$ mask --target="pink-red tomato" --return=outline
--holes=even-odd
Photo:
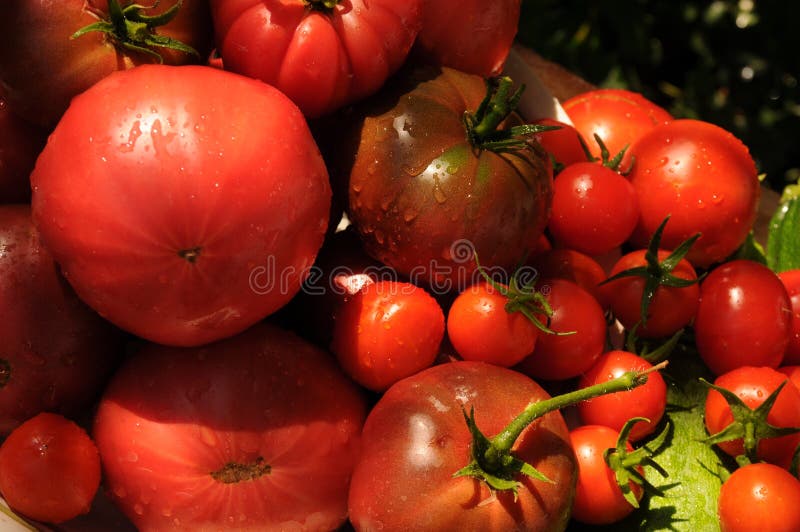
[[[742,366],[767,366],[775,368],[781,364],[791,335],[792,317],[792,305],[785,288],[776,274],[766,267],[753,261],[735,260],[723,264],[714,269],[702,282],[700,288],[700,300],[694,324],[696,344],[699,353],[705,363],[716,376]]]
[[[357,387],[341,371],[329,355],[300,338],[264,322],[231,339],[196,348],[172,348],[150,344],[132,356],[111,381],[98,406],[93,431],[103,465],[105,487],[110,497],[140,530],[218,530],[225,529],[270,530],[334,530],[346,521],[348,481],[358,454],[360,433],[365,413],[365,401]]]
[[[318,117],[376,92],[383,84],[404,62],[421,26],[420,0],[336,0],[332,1],[314,0],[265,1],[257,0],[211,0],[212,15],[219,49],[225,68],[269,83],[288,95],[309,117]]]
[[[800,481],[786,470],[768,463],[754,463],[736,469],[721,487],[718,503],[718,514],[722,532],[746,532],[762,530],[773,532],[795,532],[800,529]]]
[[[197,345],[224,338],[241,331],[284,305],[298,290],[322,242],[327,227],[331,194],[326,168],[301,112],[284,94],[262,82],[210,67],[146,65],[106,77],[73,101],[43,151],[32,175],[34,218],[47,246],[80,296],[99,313],[122,328],[160,344]]]
[[[96,445],[83,429],[68,419],[54,413],[40,413],[17,427],[5,440],[0,448],[0,493],[11,508],[32,519],[49,523],[60,523],[89,512],[94,497],[100,485],[101,472],[100,461]]]
[[[711,123],[689,119],[680,119],[655,127],[631,146],[630,153],[636,161],[628,177],[636,189],[640,210],[640,220],[631,240],[636,246],[644,247],[667,216],[671,218],[663,232],[661,246],[666,249],[673,249],[697,232],[702,234],[689,251],[686,257],[693,265],[706,268],[728,257],[743,243],[755,220],[760,192],[758,174],[755,164],[746,146],[729,132]]]
[[[784,285],[791,300],[792,312],[792,330],[789,342],[786,349],[783,360],[783,364],[800,364],[800,269],[796,269],[778,273],[778,276]]]

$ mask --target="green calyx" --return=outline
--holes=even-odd
[[[72,35],[71,40],[92,32],[100,32],[106,35],[122,48],[150,56],[159,63],[163,63],[163,57],[154,49],[163,48],[182,52],[199,57],[198,52],[193,48],[175,39],[154,33],[157,28],[166,24],[173,20],[181,8],[183,0],[177,0],[174,5],[159,15],[150,16],[145,14],[146,10],[151,9],[157,5],[158,1],[152,6],[146,6],[138,4],[130,4],[123,8],[117,0],[108,0],[108,19],[95,22],[80,29]]]
[[[633,166],[633,160],[628,168],[624,169],[620,169],[620,165],[630,145],[627,145],[612,157],[606,145],[600,136],[594,132],[594,138],[600,149],[600,157],[598,158],[592,155],[588,146],[583,138],[579,134],[578,138],[588,162],[598,162],[603,166],[618,172],[622,175],[629,174]]]
[[[339,3],[340,0],[305,0],[305,2],[311,9],[327,13],[331,13]]]
[[[652,448],[658,448],[664,441],[668,432],[668,426],[655,438],[647,445],[631,451],[626,448],[630,432],[635,424],[640,421],[649,422],[648,418],[634,417],[625,422],[621,430],[615,447],[605,450],[604,459],[609,468],[614,472],[616,482],[627,502],[635,508],[639,508],[639,502],[633,489],[632,484],[639,486],[645,491],[658,496],[664,496],[663,491],[648,482],[637,468],[644,466],[649,466],[656,470],[662,477],[668,477],[668,473],[654,460]]]

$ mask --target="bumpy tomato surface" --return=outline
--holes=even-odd
[[[358,389],[336,366],[329,355],[296,336],[263,323],[231,339],[202,348],[184,349],[148,345],[118,372],[100,401],[93,432],[102,460],[108,494],[140,530],[214,530],[227,529],[268,530],[333,530],[345,521],[348,484],[357,453],[366,404]]]
[[[79,295],[97,311],[122,328],[161,344],[196,345],[236,334],[284,305],[297,291],[320,246],[327,227],[331,195],[325,165],[300,111],[286,96],[266,84],[211,67],[143,65],[135,69],[112,74],[75,99],[51,137],[32,175],[34,217],[45,241]]]
[[[551,412],[528,427],[513,446],[514,455],[534,466],[553,482],[544,482],[520,476],[518,499],[508,491],[492,493],[486,485],[470,477],[453,477],[454,473],[470,463],[471,435],[461,410],[474,408],[477,426],[488,438],[498,433],[531,402],[548,398],[547,393],[532,380],[514,371],[480,362],[463,361],[439,365],[398,382],[385,393],[370,413],[364,427],[361,454],[353,474],[349,498],[350,519],[357,531],[376,530],[397,531],[410,530],[555,531],[564,529],[568,521],[577,474],[577,468],[565,421],[559,412]]]

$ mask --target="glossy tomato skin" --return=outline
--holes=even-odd
[[[62,0],[56,4],[43,0],[8,0],[4,5],[4,16],[0,23],[0,31],[4,36],[4,46],[0,48],[0,77],[7,89],[9,101],[21,116],[43,127],[52,128],[67,108],[71,99],[110,73],[156,62],[155,58],[115,45],[112,40],[96,31],[71,40],[72,34],[83,27],[108,18],[108,2],[104,0]],[[184,0],[175,19],[157,29],[157,34],[176,39],[198,50],[199,57],[206,57],[211,49],[212,34],[208,0]],[[165,64],[199,63],[200,59],[186,53],[159,49]],[[146,15],[158,15],[174,5],[173,0],[159,3],[146,11]],[[136,3],[131,0],[120,0],[121,7]]]
[[[348,483],[358,450],[360,432],[365,414],[365,400],[355,385],[345,377],[330,356],[304,340],[264,322],[235,337],[206,347],[184,349],[147,345],[117,373],[100,401],[92,430],[103,464],[108,495],[141,530],[216,530],[230,528],[248,530],[333,530],[345,521]]]
[[[636,189],[640,208],[640,219],[631,240],[637,246],[644,247],[667,216],[671,218],[663,232],[661,246],[666,249],[673,249],[697,232],[703,233],[685,257],[695,266],[706,268],[726,258],[734,252],[745,239],[755,221],[760,190],[756,166],[746,146],[729,132],[711,123],[689,119],[680,119],[657,127],[645,134],[631,147],[630,153],[637,160],[628,176]]]
[[[694,325],[697,349],[704,362],[715,375],[720,375],[741,366],[765,366],[776,368],[781,364],[791,334],[792,306],[785,288],[775,273],[759,263],[745,260],[734,260],[721,265],[713,270],[701,283],[699,304]]]
[[[486,77],[494,76],[500,73],[511,48],[517,29],[520,13],[520,0],[499,0],[487,3],[481,0],[421,0],[422,26],[414,46],[414,50],[416,54],[435,64]]]
[[[767,530],[777,532],[792,532],[800,529],[800,507],[797,503],[800,499],[800,481],[784,469],[765,463],[755,463],[738,468],[722,485],[719,497],[718,508],[721,530],[725,532],[742,532],[760,530]]]
[[[24,421],[44,411],[76,416],[95,400],[117,363],[123,350],[124,337],[121,332],[99,316],[81,301],[60,273],[57,265],[35,229],[29,205],[2,205],[0,209],[0,336],[0,436],[4,436]]]
[[[525,430],[514,447],[515,456],[531,464],[554,482],[548,483],[521,477],[518,501],[509,492],[497,493],[495,500],[486,485],[467,477],[452,477],[454,473],[469,463],[471,438],[461,410],[474,408],[477,425],[489,438],[501,431],[529,402],[549,397],[542,388],[525,376],[511,370],[479,362],[461,361],[438,365],[397,383],[386,392],[370,413],[364,427],[361,455],[354,471],[349,496],[350,519],[356,530],[477,530],[498,531],[517,530],[550,531],[563,530],[567,524],[578,472],[566,425],[560,413],[551,412]]]
[[[786,375],[772,368],[744,366],[721,375],[715,379],[714,384],[733,392],[751,409],[758,407],[781,383],[786,382],[771,410],[767,417],[767,423],[777,427],[800,427],[800,391],[788,379]],[[794,450],[800,443],[800,434],[794,434],[761,440],[756,453],[759,459],[788,469]],[[715,434],[723,429],[733,421],[733,416],[729,407],[723,396],[715,390],[710,390],[707,396],[705,406],[705,424],[709,434]],[[737,456],[744,452],[742,439],[719,443],[719,448],[731,456]]]
[[[34,166],[37,157],[46,142],[46,130],[35,126],[19,117],[11,108],[7,101],[4,87],[0,84],[0,204],[23,203],[29,203],[31,194],[29,176]]]
[[[19,426],[7,437],[0,448],[0,493],[12,509],[36,520],[49,523],[60,523],[89,512],[93,498],[99,487],[101,475],[100,460],[96,445],[82,428],[63,416],[51,413],[40,413]]]
[[[197,345],[236,334],[284,305],[298,290],[322,242],[327,226],[331,195],[326,168],[300,111],[283,94],[263,83],[211,67],[143,65],[139,68],[112,74],[75,99],[48,142],[32,175],[34,217],[45,241],[79,295],[103,316],[132,333],[166,345]]]
[[[778,273],[778,276],[785,287],[790,298],[792,307],[792,330],[789,342],[786,349],[782,364],[800,364],[800,270],[795,269]]]
[[[581,143],[581,136],[573,125],[549,118],[535,120],[534,124],[557,127],[560,129],[539,132],[533,136],[539,142],[546,152],[552,156],[558,164],[564,167],[581,162],[586,162],[588,158]]]
[[[552,178],[552,167],[542,152],[528,150],[512,155],[497,154],[488,150],[476,151],[468,141],[462,120],[466,110],[474,113],[486,94],[486,85],[482,78],[445,68],[440,70],[416,69],[400,77],[362,112],[365,119],[355,133],[360,142],[349,175],[349,215],[357,227],[369,254],[419,283],[427,283],[442,292],[462,290],[478,279],[472,253],[476,252],[482,266],[512,269],[534,245],[543,231],[550,209]],[[515,114],[505,122],[511,125],[519,123]]]
[[[534,254],[528,261],[528,265],[534,269],[540,278],[562,278],[574,282],[589,292],[605,307],[605,301],[599,285],[606,277],[606,273],[601,265],[593,258],[576,250],[565,248],[554,248]]]
[[[310,117],[318,117],[374,93],[403,63],[421,27],[420,0],[398,2],[387,0],[347,0],[337,3],[329,13],[309,6],[309,2],[302,0],[267,2],[256,0],[210,0],[217,41],[225,68],[272,84],[286,94]]]

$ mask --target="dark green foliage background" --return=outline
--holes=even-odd
[[[523,0],[518,41],[599,86],[628,88],[640,92],[679,117],[699,118],[727,128],[748,145],[769,185],[777,191],[800,176],[800,2],[793,0],[727,0],[705,1],[671,0]]]

